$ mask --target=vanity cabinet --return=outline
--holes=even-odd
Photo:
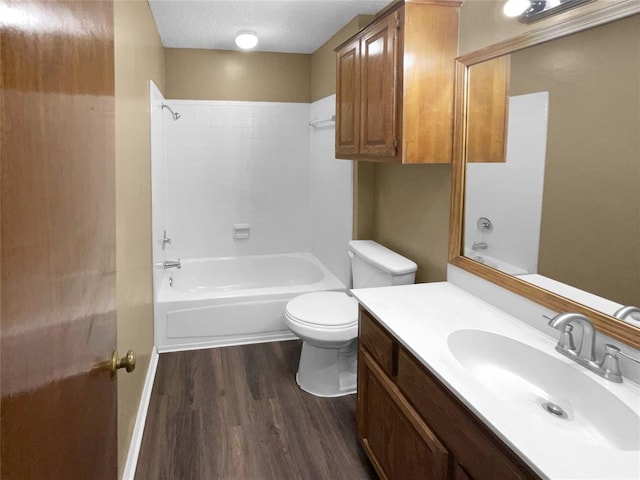
[[[416,478],[451,480],[539,479],[539,477],[432,374],[365,310],[361,308],[358,359],[358,390],[357,409],[358,437],[380,477],[388,480]]]
[[[450,163],[452,150],[454,60],[457,50],[458,22],[458,8],[461,2],[442,0],[422,0],[409,2],[398,1],[383,10],[371,24],[336,49],[336,134],[335,149],[337,158],[405,163]]]

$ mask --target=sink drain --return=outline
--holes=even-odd
[[[564,409],[560,406],[552,402],[548,401],[542,404],[543,408],[548,412],[556,416],[563,418],[568,418],[568,416]]]

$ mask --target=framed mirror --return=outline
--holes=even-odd
[[[625,2],[461,56],[456,61],[456,115],[449,262],[558,312],[581,312],[590,318],[597,330],[640,349],[640,316],[630,315],[624,322],[612,315],[623,306],[640,306],[640,2]]]

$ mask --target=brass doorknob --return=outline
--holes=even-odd
[[[125,357],[119,358],[118,350],[114,350],[112,357],[111,364],[112,373],[115,374],[118,369],[125,368],[127,372],[131,372],[135,369],[136,361],[136,356],[133,350],[128,351]]]

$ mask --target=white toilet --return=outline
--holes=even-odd
[[[357,354],[356,343],[358,332],[358,302],[345,292],[332,292],[324,291],[301,295],[289,301],[285,309],[285,319],[289,328],[303,340],[303,344],[296,381],[303,390],[315,395],[325,397],[334,397],[350,394],[356,391]],[[362,288],[409,284],[414,283],[417,266],[414,262],[373,241],[367,240],[349,241],[349,253],[353,278],[353,288]]]

